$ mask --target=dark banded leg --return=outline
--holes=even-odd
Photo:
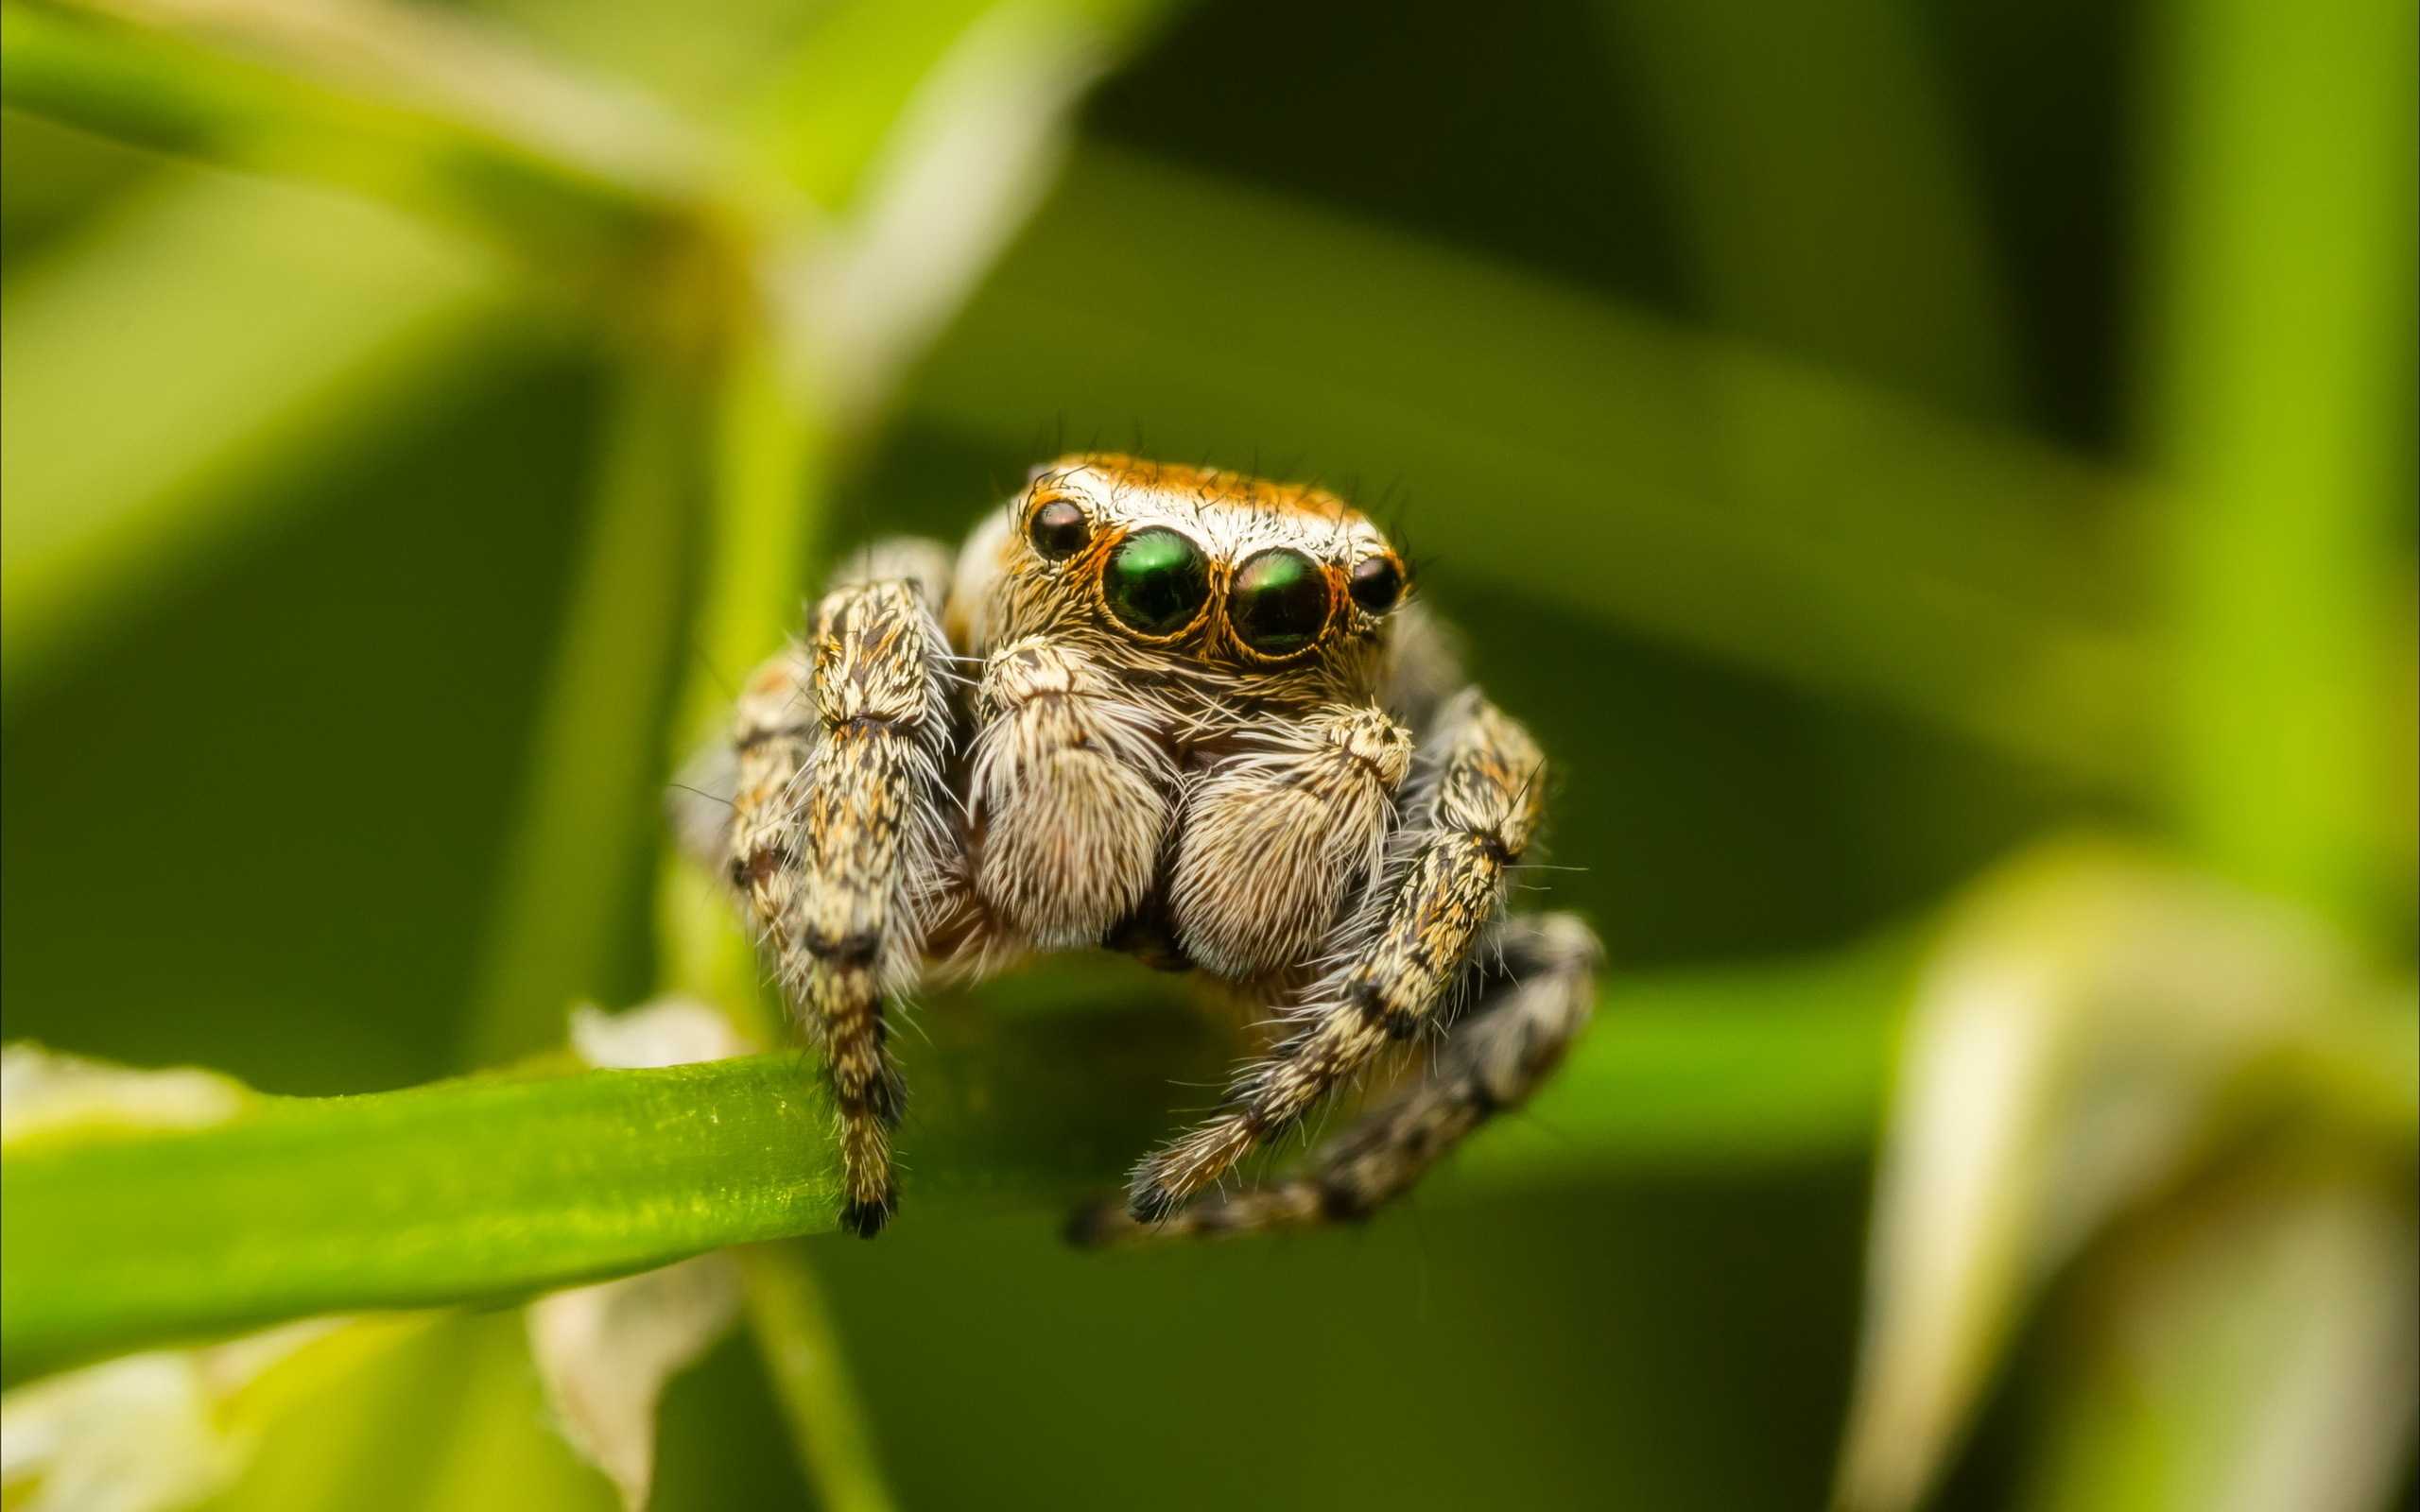
[[[823,1054],[843,1171],[842,1226],[865,1237],[879,1231],[896,1204],[889,1137],[902,1111],[905,1092],[886,1045],[883,998],[912,987],[921,967],[928,908],[947,874],[944,769],[951,734],[948,646],[918,578],[902,576],[836,587],[817,607],[813,639],[759,670],[741,698],[735,737],[739,772],[731,833],[731,866],[796,1019]]]
[[[1266,1185],[1206,1195],[1157,1223],[1140,1223],[1117,1206],[1106,1205],[1078,1215],[1069,1236],[1081,1245],[1111,1245],[1180,1238],[1218,1237],[1359,1220],[1410,1188],[1446,1153],[1489,1119],[1524,1103],[1552,1074],[1593,1010],[1599,945],[1587,926],[1569,914],[1510,919],[1493,932],[1466,971],[1470,1005],[1439,1050],[1434,1065],[1307,1159],[1299,1170]]]
[[[1527,732],[1472,691],[1447,704],[1429,736],[1385,874],[1339,931],[1340,964],[1318,980],[1287,1017],[1300,1024],[1269,1057],[1248,1068],[1231,1087],[1224,1110],[1142,1161],[1130,1186],[1130,1213],[1141,1223],[1166,1220],[1232,1167],[1241,1155],[1288,1131],[1390,1045],[1443,1026],[1455,1006],[1452,991],[1478,939],[1500,912],[1506,871],[1526,849],[1539,816],[1543,760]]]

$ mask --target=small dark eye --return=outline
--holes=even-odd
[[[1044,505],[1033,516],[1028,526],[1028,539],[1038,553],[1048,560],[1063,560],[1080,551],[1090,538],[1090,525],[1081,509],[1073,503],[1060,499]]]
[[[1331,610],[1329,586],[1318,564],[1298,552],[1281,549],[1264,552],[1250,558],[1238,569],[1229,596],[1228,614],[1239,640],[1263,656],[1287,656],[1312,644],[1325,627]]]
[[[1193,542],[1174,530],[1154,526],[1129,535],[1111,555],[1104,573],[1102,587],[1105,603],[1117,619],[1144,635],[1169,635],[1184,627],[1199,612],[1210,591],[1206,559]]]
[[[1386,613],[1395,606],[1401,596],[1403,582],[1401,571],[1391,558],[1374,557],[1356,564],[1350,575],[1349,591],[1356,603],[1366,611],[1374,615]]]

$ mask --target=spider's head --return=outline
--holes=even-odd
[[[1275,484],[1235,472],[1149,462],[1122,455],[1091,455],[1066,458],[1041,469],[1013,507],[1009,566],[1013,576],[1045,590],[1062,608],[1089,613],[1105,631],[1139,646],[1178,651],[1253,668],[1292,667],[1374,640],[1409,588],[1403,560],[1369,519],[1332,493],[1309,486]]]

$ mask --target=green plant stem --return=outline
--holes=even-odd
[[[51,1134],[9,1145],[0,1171],[0,1352],[16,1377],[93,1356],[317,1313],[496,1299],[649,1267],[714,1247],[832,1229],[836,1187],[826,1116],[797,1051],[658,1070],[472,1078],[393,1093],[326,1099],[253,1098],[229,1121],[190,1131]],[[1529,1110],[1480,1139],[1452,1183],[1564,1180],[1630,1168],[1717,1167],[1854,1158],[1871,1140],[1906,950],[1895,943],[1844,956],[1747,971],[1616,981],[1565,1072]],[[1234,1054],[1232,1042],[1169,1038],[1195,1022],[1167,1008],[987,1018],[937,1004],[926,1011],[932,1042],[908,1047],[916,1099],[902,1135],[919,1168],[909,1202],[1046,1211],[1114,1189],[1117,1171],[1169,1125],[1166,1082],[1172,1069],[1207,1074]]]
[[[561,1043],[567,1009],[610,986],[615,936],[638,903],[661,829],[661,715],[682,644],[683,568],[695,488],[695,405],[680,371],[643,358],[624,365],[609,413],[609,436],[558,634],[555,660],[520,780],[524,786],[465,1028],[470,1063],[496,1064]]]
[[[757,301],[734,321],[717,372],[710,420],[713,476],[706,567],[697,618],[697,656],[675,713],[677,737],[693,741],[722,734],[736,681],[801,630],[810,559],[818,547],[831,442],[810,386],[811,352],[777,313]]]
[[[2173,480],[2174,802],[2185,833],[2216,868],[2357,928],[2378,919],[2391,887],[2378,818],[2393,786],[2410,787],[2410,770],[2391,771],[2380,698],[2398,591],[2388,563],[2408,563],[2410,419],[2413,319],[2414,9],[2406,0],[2362,0],[2305,9],[2243,0],[2197,0],[2174,8],[2162,33],[2168,124],[2154,205],[2155,271],[2144,284],[2163,293],[2152,343],[2152,438]]]
[[[749,1321],[776,1397],[791,1430],[793,1452],[827,1512],[886,1512],[896,1504],[881,1470],[871,1426],[859,1404],[821,1287],[804,1252],[797,1245],[761,1244],[737,1249]]]
[[[654,1071],[476,1078],[393,1093],[330,1099],[258,1098],[227,1122],[189,1132],[27,1141],[6,1153],[4,1313],[0,1332],[12,1374],[92,1354],[311,1313],[494,1298],[657,1265],[713,1246],[827,1228],[834,1180],[822,1118],[804,1092],[794,1056],[774,1056]]]
[[[804,387],[805,353],[782,340],[778,319],[766,311],[759,319],[735,319],[719,359],[711,405],[700,416],[709,472],[703,560],[681,684],[672,703],[670,755],[677,764],[723,732],[740,681],[801,630],[807,560],[823,510],[821,489],[829,439]],[[764,1045],[780,1042],[778,1016],[766,1000],[752,949],[726,891],[697,864],[668,848],[659,860],[655,902],[659,990],[699,997],[728,1013],[744,1035]],[[707,792],[699,801],[717,801],[729,795]]]

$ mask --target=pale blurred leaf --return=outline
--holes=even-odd
[[[238,1457],[215,1428],[198,1363],[189,1353],[131,1355],[0,1396],[0,1485],[26,1512],[161,1512],[193,1504],[233,1477]]]
[[[1065,157],[1073,107],[1117,58],[1137,27],[1132,16],[1108,26],[1090,11],[1150,11],[1152,6],[992,5],[956,33],[901,102],[877,150],[861,164],[851,213],[814,292],[810,320],[832,402],[843,416],[868,417],[889,394],[904,364],[921,355],[1050,187]]]
[[[669,1379],[703,1355],[738,1316],[739,1275],[730,1256],[717,1252],[633,1277],[552,1294],[528,1308],[529,1341],[548,1400],[565,1435],[579,1452],[609,1476],[632,1512],[647,1505],[653,1471],[657,1401]]]
[[[2045,1279],[2118,1211],[2181,1169],[2258,1071],[2275,1066],[2353,998],[2351,971],[2335,941],[2293,914],[2220,889],[2187,873],[2111,847],[2078,842],[2035,851],[1986,881],[1953,914],[1916,992],[1877,1181],[1862,1355],[1840,1483],[1843,1505],[1876,1510],[1912,1506],[1937,1474],[2000,1358],[2015,1316]]]
[[[0,1144],[14,1145],[36,1137],[53,1134],[83,1134],[112,1129],[172,1129],[203,1127],[234,1117],[252,1096],[249,1089],[229,1076],[197,1068],[138,1069],[54,1051],[31,1042],[14,1042],[0,1048]]]
[[[580,1060],[593,1067],[629,1069],[673,1066],[725,1058],[748,1053],[752,1048],[734,1028],[729,1019],[710,1005],[691,999],[663,999],[615,1015],[587,1005],[573,1009],[569,1038]]]
[[[273,1400],[294,1384],[272,1382],[280,1374],[323,1382],[329,1368],[349,1368],[363,1349],[394,1333],[394,1325],[374,1325],[333,1349],[330,1342],[351,1326],[341,1318],[302,1321],[202,1349],[139,1353],[54,1377],[0,1395],[0,1485],[13,1512],[164,1512],[193,1505],[226,1486],[242,1470],[253,1438],[264,1423],[263,1397]]]

